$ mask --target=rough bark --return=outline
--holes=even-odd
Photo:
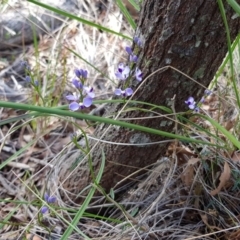
[[[197,1],[187,0],[160,0],[158,1],[144,0],[137,28],[136,35],[144,40],[144,45],[142,49],[139,53],[140,59],[138,66],[143,70],[145,78],[158,69],[167,65],[170,65],[180,70],[194,79],[204,86],[208,86],[227,52],[226,33],[220,12],[216,1],[208,0],[201,0]],[[93,153],[93,160],[96,171],[98,169],[101,157],[101,149],[104,149],[106,157],[106,166],[101,182],[101,186],[107,191],[125,177],[140,168],[145,167],[157,161],[166,152],[166,144],[145,146],[144,143],[165,140],[165,138],[156,135],[152,135],[127,129],[112,126],[104,138],[106,141],[126,143],[141,143],[144,145],[139,147],[105,144],[100,143]],[[176,112],[187,111],[184,101],[190,96],[194,96],[197,100],[203,95],[204,88],[175,71],[169,69],[161,73],[157,73],[150,77],[147,81],[135,95],[134,100],[144,101],[158,105],[170,107],[170,100],[176,94],[175,106]],[[138,118],[138,120],[130,121],[133,123],[173,133],[174,125],[172,121],[165,118],[158,118],[154,120],[139,120],[140,117],[147,117],[151,114],[138,111],[133,111],[124,114],[120,117],[133,118]],[[77,174],[72,174],[72,181],[75,183],[70,190],[77,194],[92,181],[86,164],[85,167],[81,166]],[[236,37],[240,28],[240,22],[239,18],[232,19],[234,13],[229,5],[225,5],[226,12],[231,34],[232,40]],[[102,124],[97,127],[96,136],[100,138],[103,132],[108,126]],[[66,165],[62,169],[60,181],[63,181],[70,172]],[[119,112],[120,106],[111,106],[113,112]],[[71,176],[65,183],[64,187],[68,188],[71,181]]]

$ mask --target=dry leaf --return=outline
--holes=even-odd
[[[236,162],[240,162],[240,152],[234,152],[232,155],[231,160],[232,158],[232,161]]]
[[[193,165],[200,161],[200,159],[198,158],[191,158],[190,160],[189,158],[188,165]]]
[[[188,156],[193,156],[195,155],[188,147],[184,146],[176,146],[176,144],[175,143],[171,143],[168,148],[169,154],[173,154],[171,153],[176,152],[176,154],[182,153],[180,154],[186,154]]]
[[[226,233],[226,239],[231,240],[229,239],[233,240],[237,240],[240,239],[240,229],[237,229],[237,230],[229,235],[229,233]]]
[[[181,179],[183,183],[187,186],[191,186],[193,181],[194,169],[192,165],[187,165],[187,166],[184,171],[181,175]]]
[[[204,214],[200,213],[201,218],[204,223],[206,226],[210,227],[210,225],[208,223],[208,219],[207,214]]]
[[[209,215],[200,213],[198,214],[200,215],[202,220],[207,227],[213,231],[221,231],[222,229],[216,226],[210,225],[208,222],[208,218],[211,216],[208,214]]]
[[[26,239],[28,240],[32,239],[30,240],[41,240],[43,239],[37,236],[38,235],[27,234]]]
[[[229,180],[231,175],[231,171],[228,163],[226,162],[225,161],[224,168],[224,169],[220,177],[220,182],[218,186],[215,190],[211,191],[211,195],[214,196],[220,192],[221,190],[226,184]]]
[[[225,129],[229,131],[230,130],[234,127],[236,122],[235,119],[234,120],[230,120],[224,123],[224,127],[227,128]]]
[[[200,159],[198,158],[192,158],[188,160],[188,163],[185,169],[181,175],[181,179],[186,186],[191,186],[193,182],[194,174],[194,169],[193,165],[200,161]]]

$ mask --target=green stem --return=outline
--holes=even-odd
[[[19,109],[29,111],[33,111],[39,113],[47,114],[51,115],[66,116],[75,118],[80,119],[90,120],[90,121],[103,123],[120,126],[126,128],[137,130],[148,133],[163,136],[168,138],[177,139],[189,142],[193,142],[210,145],[214,146],[214,144],[207,142],[190,138],[159,130],[134,124],[122,121],[96,116],[91,115],[78,112],[73,112],[59,109],[55,108],[49,108],[36,106],[25,104],[0,101],[0,107],[10,108],[15,109]]]

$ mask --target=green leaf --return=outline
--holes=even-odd
[[[110,194],[109,192],[111,198],[114,200],[115,198],[114,190],[111,188],[110,190]]]
[[[39,6],[43,7],[44,8],[54,12],[58,14],[62,15],[71,19],[74,19],[85,24],[90,26],[101,30],[109,33],[117,35],[125,39],[133,40],[132,39],[132,38],[125,35],[112,30],[108,28],[102,26],[93,22],[87,20],[76,16],[72,14],[67,12],[53,7],[43,3],[39,1],[31,0],[27,0],[27,1]]]

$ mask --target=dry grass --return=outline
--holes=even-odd
[[[4,225],[1,231],[1,239],[21,239],[27,232],[38,233],[43,236],[47,234],[45,226],[39,225],[39,201],[42,197],[46,187],[46,180],[52,168],[57,167],[52,164],[53,160],[60,156],[62,151],[72,151],[73,146],[68,146],[71,141],[71,135],[77,131],[76,123],[90,133],[93,129],[86,129],[85,121],[78,121],[74,124],[64,119],[50,117],[52,118],[38,118],[36,122],[20,121],[11,126],[4,126],[1,130],[1,141],[2,145],[1,158],[1,164],[18,150],[24,147],[33,140],[34,142],[24,153],[20,154],[4,167],[0,176],[1,199],[29,202],[38,201],[37,205],[33,204],[29,206],[22,204],[14,211],[15,203],[1,202],[0,219],[7,219],[8,214],[13,214],[9,223]],[[43,87],[41,92],[48,106],[66,104],[64,97],[65,92],[74,91],[70,83],[74,75],[74,68],[86,68],[89,73],[88,84],[93,86],[98,98],[103,98],[107,95],[112,95],[112,90],[116,83],[114,79],[114,72],[117,64],[125,58],[123,51],[126,42],[118,37],[100,31],[96,28],[92,28],[75,21],[66,20],[60,29],[53,33],[42,36],[39,41],[37,49],[32,46],[25,53],[20,55],[16,60],[19,64],[19,59],[24,59],[28,61],[36,77]],[[111,3],[106,9],[106,13],[100,14],[95,7],[94,2],[89,5],[83,3],[83,9],[78,14],[85,19],[100,23],[116,31],[122,31],[131,36],[133,34],[117,8]],[[6,78],[2,88],[5,100],[16,101],[15,97],[24,92],[22,97],[17,101],[35,102],[34,95],[21,79],[10,78]],[[36,9],[33,5],[23,1],[19,3],[9,1],[2,13],[6,13],[10,10],[19,12],[27,10],[33,14],[40,14],[41,8]],[[61,221],[48,215],[44,221],[53,224],[59,226],[54,230],[62,232],[67,226]],[[2,119],[6,118],[17,117],[21,112],[10,110],[2,109]],[[101,72],[95,70],[68,50],[68,48],[73,50]],[[9,57],[8,65],[12,63]],[[8,64],[2,64],[4,69]],[[89,227],[85,224],[84,229]],[[98,222],[96,228],[100,226]],[[67,220],[70,221],[71,215]]]
[[[221,239],[239,239],[240,234],[238,230],[240,213],[239,204],[239,166],[238,153],[228,143],[229,148],[216,148],[176,142],[169,147],[167,155],[149,169],[146,175],[134,180],[132,186],[126,186],[122,189],[116,189],[116,193],[125,193],[117,201],[128,210],[124,212],[115,202],[104,204],[98,199],[90,205],[88,211],[94,212],[99,211],[99,216],[104,216],[108,219],[99,219],[85,215],[78,224],[78,228],[92,239]],[[1,127],[1,147],[0,164],[5,161],[20,149],[26,147],[26,151],[17,155],[2,168],[0,174],[0,198],[5,200],[0,202],[0,218],[10,222],[1,225],[0,232],[0,239],[31,239],[32,235],[39,239],[60,239],[61,235],[68,225],[62,220],[61,215],[70,223],[74,216],[74,211],[80,206],[72,202],[69,206],[58,196],[58,215],[45,215],[42,220],[39,213],[43,194],[45,192],[50,172],[59,167],[58,163],[63,153],[65,157],[75,151],[74,146],[71,142],[71,134],[77,131],[76,125],[66,119],[53,118],[40,118],[35,121],[17,121],[11,125]],[[114,85],[114,72],[117,64],[121,61],[125,61],[126,57],[123,53],[124,47],[127,43],[117,37],[86,26],[78,22],[66,20],[62,27],[51,35],[45,35],[40,39],[38,47],[38,56],[33,46],[21,57],[28,60],[38,79],[43,84],[42,95],[47,101],[48,106],[65,104],[64,93],[75,90],[71,87],[70,81],[74,75],[74,69],[79,67],[88,69],[90,75],[88,83],[94,86],[99,98],[103,98],[107,95],[111,95]],[[239,131],[238,120],[238,113],[231,89],[228,84],[228,73],[217,85],[216,91],[206,99],[202,107],[206,113],[218,121],[229,130],[237,135]],[[117,9],[110,5],[107,9],[105,14],[99,16],[93,4],[89,5],[84,4],[84,8],[88,11],[79,11],[79,16],[98,23],[131,36],[132,32]],[[35,101],[32,91],[20,81],[11,78],[7,83],[15,87],[14,92],[18,87],[18,93],[25,92],[20,101]],[[211,137],[206,134],[192,127],[182,129],[182,134],[191,134],[202,139]],[[1,109],[2,119],[18,116],[21,112],[11,110]],[[193,119],[197,124],[202,126],[214,135],[219,134],[201,119]],[[24,1],[17,3],[8,1],[17,12],[30,4]],[[72,49],[104,74],[94,70],[90,66],[70,52],[66,48]],[[76,123],[90,133],[95,129],[90,128],[81,120]],[[218,187],[223,175],[224,187],[215,195],[211,192]],[[5,99],[14,100],[12,92],[8,89]],[[77,233],[73,233],[69,239],[84,239]],[[235,61],[239,64],[239,58],[236,52]],[[227,173],[228,167],[232,172],[230,178]],[[34,140],[30,147],[26,145]],[[57,99],[53,104],[51,98]],[[6,92],[5,83],[2,89]],[[104,76],[107,72],[108,79]],[[20,201],[14,202],[8,200]]]

